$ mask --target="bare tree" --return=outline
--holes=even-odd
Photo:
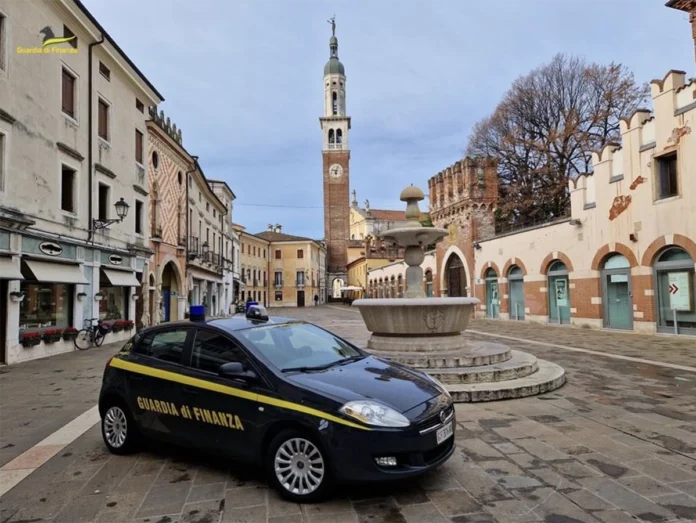
[[[516,224],[545,220],[565,214],[569,206],[568,179],[591,170],[591,152],[619,138],[619,120],[645,105],[650,91],[647,84],[637,84],[632,73],[623,65],[612,63],[608,65],[590,64],[581,58],[558,54],[550,61],[514,82],[492,114],[475,125],[470,136],[466,151],[466,155],[489,155],[498,159],[500,200],[499,219],[501,223]]]

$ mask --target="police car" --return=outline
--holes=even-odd
[[[143,437],[219,452],[235,459],[262,464],[275,488],[286,498],[300,502],[315,501],[325,497],[334,483],[385,480],[417,476],[445,462],[454,452],[455,415],[452,400],[442,384],[425,373],[370,355],[345,340],[313,324],[280,317],[269,318],[262,307],[253,307],[243,316],[207,321],[192,321],[161,324],[138,332],[106,365],[99,401],[102,435],[107,448],[116,455],[132,452]]]

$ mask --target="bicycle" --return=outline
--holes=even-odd
[[[90,348],[94,345],[98,347],[102,345],[106,334],[110,331],[110,327],[103,325],[103,320],[96,318],[84,320],[84,328],[80,330],[74,340],[75,347],[79,350],[86,350]],[[96,319],[97,324],[93,324]]]

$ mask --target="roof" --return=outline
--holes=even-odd
[[[236,199],[236,195],[225,181],[208,179],[208,182],[212,184],[217,184],[224,185],[231,195],[233,200]]]
[[[273,231],[264,231],[264,232],[253,234],[256,236],[271,242],[296,241],[308,241],[315,242],[310,238],[286,234]]]
[[[324,67],[324,75],[335,74],[345,75],[345,70],[343,64],[339,61],[337,57],[331,57]]]
[[[83,13],[98,29],[102,33],[104,37],[125,60],[133,69],[136,73],[155,94],[164,102],[164,97],[145,76],[113,39],[103,27],[89,11],[80,0],[73,0],[75,4]]]
[[[693,0],[670,0],[665,4],[667,8],[668,7],[688,12],[692,9]]]

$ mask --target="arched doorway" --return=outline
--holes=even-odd
[[[625,257],[617,252],[605,259],[602,269],[602,295],[604,326],[608,328],[621,329],[633,329],[633,315],[632,290],[630,272],[630,261]]]
[[[654,266],[657,307],[657,332],[692,335],[696,335],[696,312],[694,306],[694,296],[696,292],[696,287],[694,275],[694,261],[684,249],[674,246],[670,246],[663,250],[657,257]]]
[[[570,324],[570,302],[569,291],[568,268],[561,260],[556,260],[551,263],[547,272],[548,284],[549,308],[549,318],[551,323]]]
[[[495,319],[499,317],[499,300],[498,277],[497,273],[493,268],[489,268],[485,274],[486,300],[486,317]]]
[[[340,278],[333,279],[332,286],[333,298],[337,299],[341,298],[341,287],[344,287],[344,280]]]
[[[448,296],[453,297],[466,297],[467,278],[463,263],[458,254],[452,253],[446,263],[445,270]]]
[[[524,320],[525,316],[524,284],[523,277],[523,273],[520,267],[513,265],[508,272],[509,302],[509,315],[510,319],[519,320]]]
[[[181,293],[181,287],[178,274],[174,262],[170,261],[163,268],[161,280],[161,321],[166,322],[179,319],[179,312],[178,308],[179,300],[179,296]]]

